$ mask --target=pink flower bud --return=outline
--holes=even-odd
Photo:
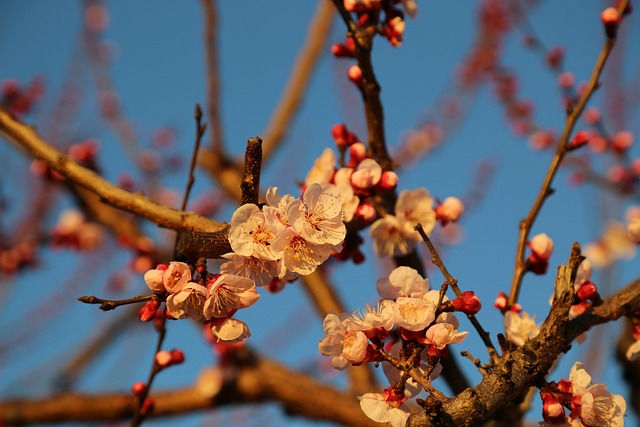
[[[464,210],[464,206],[462,202],[458,198],[454,197],[447,197],[440,205],[435,208],[436,218],[440,221],[443,226],[450,222],[456,222],[459,218]]]
[[[579,288],[576,294],[582,301],[590,300],[594,298],[598,293],[596,285],[589,281],[582,284]]]
[[[589,135],[590,134],[585,131],[581,130],[576,133],[573,138],[570,142],[569,144],[569,148],[576,148],[586,144],[589,142]]]
[[[147,387],[146,386],[143,382],[137,381],[139,382],[136,382],[132,385],[131,390],[134,395],[139,396],[146,392]]]
[[[381,191],[388,191],[393,190],[397,187],[398,181],[398,175],[393,171],[384,171],[381,176],[380,181],[377,185],[377,189]]]
[[[162,368],[164,368],[170,365],[172,361],[172,356],[171,352],[164,350],[158,352],[155,357],[155,361],[158,366]]]
[[[612,7],[608,7],[601,14],[601,20],[605,27],[605,31],[608,38],[616,38],[618,28],[621,21],[621,16],[617,9]]]
[[[558,399],[550,393],[546,392],[542,392],[543,410],[543,416],[544,420],[548,423],[564,423],[566,420],[565,413],[565,409]]]
[[[547,55],[547,63],[551,68],[555,68],[559,66],[563,59],[564,55],[564,49],[560,46],[555,46],[550,49]]]
[[[146,322],[150,321],[154,319],[158,308],[160,303],[156,298],[152,298],[152,299],[146,302],[140,309],[138,314],[141,321]]]
[[[573,389],[572,382],[568,380],[564,379],[561,379],[558,383],[558,391],[563,394],[568,395],[572,395],[573,393]]]
[[[575,78],[573,74],[573,73],[565,71],[561,73],[558,77],[558,85],[563,89],[569,89],[573,86],[575,82]]]
[[[584,301],[577,304],[572,305],[569,312],[569,319],[571,320],[579,316],[585,312],[589,307],[590,305]]]
[[[599,123],[601,119],[601,115],[599,109],[593,107],[588,109],[584,112],[584,118],[587,123],[591,125],[595,125]]]
[[[153,412],[155,405],[153,399],[147,398],[143,403],[139,412],[143,415],[147,415]]]
[[[452,302],[456,311],[460,311],[468,315],[473,315],[477,313],[481,308],[481,303],[479,299],[473,291],[464,291],[460,297],[455,298]]]
[[[359,86],[362,82],[362,71],[358,65],[352,65],[349,69],[347,74],[349,79],[354,83]]]
[[[382,170],[379,164],[374,159],[365,159],[360,162],[356,171],[351,176],[351,184],[354,190],[365,193],[380,181]]]
[[[632,132],[628,131],[622,131],[616,133],[611,139],[612,148],[616,151],[621,152],[625,151],[633,145],[634,140],[634,136]]]
[[[363,203],[358,206],[356,210],[355,215],[363,221],[368,224],[374,222],[377,217],[377,213],[375,207],[370,203]]]
[[[507,296],[505,292],[500,292],[497,296],[494,302],[494,307],[502,311],[502,312],[506,311],[508,301]]]
[[[337,124],[332,127],[331,133],[338,147],[345,147],[347,144],[348,130],[345,124]]]
[[[537,150],[541,150],[546,148],[552,145],[555,141],[556,137],[552,132],[544,130],[540,130],[533,133],[529,136],[529,144],[533,149]]]
[[[348,167],[357,167],[362,160],[366,158],[366,147],[363,143],[360,142],[352,144],[349,148],[349,160]]]
[[[178,349],[174,349],[170,352],[171,354],[171,363],[172,365],[179,364],[183,363],[185,359],[184,353],[180,350]]]
[[[554,248],[554,244],[552,239],[545,233],[542,233],[537,235],[532,238],[528,245],[531,250],[533,255],[538,259],[543,260],[548,260],[552,254]]]

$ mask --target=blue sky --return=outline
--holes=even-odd
[[[488,86],[483,86],[469,103],[465,120],[438,150],[411,168],[400,170],[400,190],[426,186],[436,198],[464,194],[471,187],[478,161],[489,159],[497,168],[479,206],[463,218],[464,241],[443,251],[447,266],[464,290],[475,290],[486,306],[478,318],[493,335],[501,330],[501,315],[490,306],[498,290],[509,291],[519,220],[526,214],[541,182],[552,153],[531,151],[525,139],[514,136],[501,108]],[[108,2],[110,24],[104,35],[116,56],[109,73],[142,145],[147,147],[154,132],[163,126],[175,130],[178,139],[173,152],[189,156],[193,140],[193,103],[207,104],[200,4],[194,0],[185,2]],[[124,269],[129,258],[114,246],[90,257],[92,268],[77,254],[43,250],[40,268],[2,284],[0,295],[0,328],[15,331],[25,327],[24,314],[36,305],[48,307],[49,321],[28,340],[0,355],[0,393],[5,397],[19,384],[24,394],[44,394],[50,389],[51,373],[74,353],[67,349],[85,341],[87,335],[113,315],[73,302],[79,294],[104,294],[113,270]],[[275,4],[256,0],[243,2],[219,2],[222,117],[228,151],[240,155],[248,138],[263,133],[284,86],[317,2],[282,1]],[[71,81],[83,89],[82,108],[67,133],[75,141],[90,136],[99,139],[105,176],[113,182],[122,171],[135,171],[110,129],[97,118],[96,93],[89,68],[82,60],[81,2],[66,0],[51,2],[0,0],[0,80],[14,78],[24,82],[41,73],[47,80],[47,94],[40,108],[25,120],[36,123],[46,136],[47,122],[65,83]],[[459,64],[474,43],[477,2],[420,1],[418,19],[408,21],[404,45],[396,50],[379,38],[374,48],[374,64],[382,89],[388,143],[393,149],[435,104],[440,96],[452,87]],[[303,179],[314,158],[331,145],[330,126],[344,121],[364,138],[363,116],[358,92],[343,80],[350,61],[334,59],[326,52],[316,70],[298,116],[292,122],[286,142],[263,172],[263,187],[276,185],[286,192],[297,192],[295,180]],[[569,186],[566,171],[558,174],[555,195],[548,200],[532,232],[547,232],[557,243],[549,274],[543,277],[526,276],[521,296],[526,311],[545,317],[556,265],[566,261],[573,240],[585,244],[598,237],[601,220],[597,214],[601,200],[594,188]],[[258,304],[240,315],[252,328],[251,342],[267,355],[299,368],[320,360],[316,345],[323,331],[300,287],[293,285],[278,295],[264,295]],[[605,2],[541,1],[528,17],[546,46],[563,45],[567,54],[565,66],[580,81],[587,79],[604,40],[599,17]],[[559,132],[565,120],[555,79],[538,56],[522,46],[522,31],[515,29],[507,39],[502,63],[520,76],[521,96],[534,102],[536,123]],[[82,390],[123,390],[145,375],[154,343],[142,325],[119,340],[77,385]],[[335,270],[334,280],[350,311],[375,300],[375,280],[388,272],[389,263],[377,260],[366,241],[367,263]],[[158,378],[158,388],[189,383],[212,357],[189,322],[172,322],[167,347],[180,346],[187,354],[187,363]],[[10,206],[2,221],[3,229],[14,223],[27,199],[29,180],[26,160],[9,145],[1,144],[2,191]],[[603,345],[575,347],[549,378],[567,377],[570,366],[586,347],[608,353],[593,379],[606,380],[613,391],[624,392],[615,363],[608,357],[619,328],[607,325]],[[280,425],[285,421],[275,408],[254,419],[254,409],[225,413],[218,421]],[[619,284],[638,276],[637,262],[622,263],[618,270]],[[627,49],[626,77],[637,75],[640,64],[639,52]],[[162,183],[181,193],[185,172],[167,174]],[[143,278],[132,278],[122,297],[145,292]],[[638,39],[638,13],[629,18],[628,46]],[[213,184],[205,174],[198,174],[195,195],[209,190]],[[336,19],[329,40],[339,42],[344,34],[343,24]],[[468,342],[475,357],[487,358],[472,332]],[[628,129],[639,132],[637,111],[627,122]],[[62,194],[54,210],[69,206],[68,198]],[[291,332],[287,326],[294,320],[306,327]],[[51,295],[58,295],[55,308],[45,304]],[[602,94],[596,94],[591,105],[602,105]],[[217,219],[227,220],[232,211],[230,206]],[[614,202],[620,213],[629,201]],[[436,287],[442,279],[437,272],[431,277]],[[198,416],[190,421],[196,426],[204,422]],[[540,419],[539,412],[532,412],[532,419]]]

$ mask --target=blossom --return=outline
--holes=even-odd
[[[405,235],[399,219],[392,215],[386,215],[372,223],[370,230],[370,234],[374,241],[374,247],[375,251],[378,256],[397,256],[406,255],[413,247],[413,243]]]
[[[331,194],[340,199],[342,206],[342,221],[346,223],[352,220],[355,213],[360,203],[360,199],[354,192],[353,187],[349,184],[338,184],[337,182],[334,184],[326,184],[322,186],[324,194],[325,193]]]
[[[455,326],[449,323],[436,323],[427,329],[426,334],[426,341],[440,350],[444,349],[449,344],[456,344],[462,342],[469,332],[458,332]]]
[[[348,330],[343,339],[342,348],[342,353],[346,360],[354,365],[358,365],[362,363],[366,360],[367,352],[369,342],[365,333],[361,331]]]
[[[222,255],[222,258],[230,260],[220,265],[220,273],[224,274],[228,274],[245,277],[249,278],[256,286],[266,286],[273,280],[271,279],[278,277],[277,265],[277,261],[271,261],[265,260],[252,256],[244,256],[232,252]]]
[[[327,313],[323,322],[323,327],[325,335],[319,342],[318,346],[320,353],[326,356],[332,356],[332,366],[336,369],[345,369],[349,363],[342,352],[344,339],[347,332],[343,324],[343,321],[346,316],[345,314],[338,315],[334,313]]]
[[[345,329],[346,328],[350,330],[363,331],[368,335],[377,333],[374,331],[382,329],[389,331],[394,327],[394,301],[382,300],[377,307],[373,308],[367,305],[363,314],[354,314],[344,320]]]
[[[164,283],[163,276],[164,278],[164,273],[168,266],[163,264],[159,264],[156,269],[151,269],[147,271],[144,275],[144,279],[149,289],[156,293],[161,293],[165,291]]]
[[[231,318],[225,318],[213,322],[211,326],[211,334],[216,340],[231,343],[239,342],[247,338],[251,335],[248,326],[243,322],[239,320]]]
[[[505,315],[505,330],[507,339],[520,348],[528,340],[538,335],[539,329],[535,324],[534,319],[529,316],[526,312],[522,312],[522,316],[512,311],[508,311]]]
[[[395,320],[397,325],[402,328],[412,331],[419,331],[425,328],[434,321],[437,304],[420,298],[413,298],[401,297],[396,299],[395,312]]]
[[[178,293],[191,279],[191,272],[189,267],[186,263],[180,262],[170,262],[169,266],[166,269],[163,274],[163,283],[166,290],[170,293]]]
[[[551,238],[545,233],[541,233],[533,237],[529,243],[529,246],[532,251],[532,254],[539,260],[543,260],[548,261],[552,253],[554,248],[554,244]]]
[[[281,253],[284,267],[288,270],[303,275],[307,275],[311,273],[330,256],[333,249],[332,245],[320,245],[309,242],[295,232],[290,227],[280,232],[273,243],[273,247],[274,251]]]
[[[457,222],[464,210],[464,206],[461,200],[455,197],[447,197],[440,205],[435,208],[435,213],[438,220],[444,225],[450,222]]]
[[[275,217],[270,222],[266,217],[266,213],[261,212],[259,206],[252,204],[244,204],[235,211],[231,219],[229,235],[229,242],[233,251],[239,255],[250,256],[256,256],[266,260],[274,260],[278,258],[271,248],[272,242],[279,228],[283,228],[276,219],[275,215],[275,211],[271,211]]]
[[[405,266],[401,266],[394,269],[390,274],[388,278],[381,278],[376,283],[376,288],[379,295],[383,298],[389,300],[394,300],[399,297],[414,297],[418,298],[425,294],[429,289],[429,280],[422,277],[415,269]]]
[[[378,393],[367,393],[359,397],[360,401],[360,406],[365,415],[376,422],[383,423],[389,423],[391,427],[404,427],[410,414],[406,408],[402,404],[406,399],[403,395],[401,398],[388,391],[390,387],[382,394]]]
[[[481,303],[479,299],[473,291],[465,291],[458,297],[451,301],[456,311],[461,311],[468,315],[474,315],[479,311],[481,307]]]
[[[222,274],[212,282],[208,284],[209,292],[204,307],[204,314],[207,320],[214,318],[220,318],[229,317],[236,310],[248,307],[252,305],[258,300],[259,296],[251,280],[245,277],[231,275],[229,274]]]
[[[632,361],[636,360],[640,354],[640,340],[636,340],[632,345],[630,345],[625,354],[627,360]]]
[[[351,185],[357,190],[365,193],[380,181],[382,173],[382,168],[374,159],[364,159],[358,166],[355,172],[351,173]]]
[[[302,200],[298,199],[292,202],[289,206],[287,211],[287,215],[294,231],[301,236],[307,241],[316,244],[340,244],[344,239],[346,235],[346,228],[342,221],[342,205],[339,198],[329,193],[324,193],[320,185],[316,184],[312,184],[306,189]]]
[[[321,156],[316,159],[312,167],[305,178],[305,185],[308,186],[314,183],[319,184],[328,184],[333,177],[335,170],[336,157],[334,151],[329,148],[325,148]]]
[[[428,190],[424,188],[418,188],[410,191],[404,189],[399,195],[395,207],[395,213],[403,230],[403,234],[407,237],[417,241],[421,240],[420,234],[414,228],[419,222],[422,226],[425,233],[429,234],[433,229],[435,225],[436,214],[433,209],[433,200]]]
[[[172,294],[167,298],[166,303],[167,310],[171,316],[177,319],[187,318],[191,318],[198,321],[204,320],[203,308],[207,297],[207,289],[203,286],[193,282],[189,282],[179,291]]]
[[[288,205],[296,199],[288,194],[281,196],[278,192],[276,187],[269,187],[266,194],[266,199],[268,206],[263,207],[263,212],[267,213],[268,211],[272,211],[274,216],[278,219],[281,224],[285,226],[289,225],[287,214]]]
[[[583,425],[589,426],[620,427],[624,426],[624,413],[626,409],[626,404],[624,398],[620,395],[615,395],[606,390],[606,385],[602,384],[591,384],[591,377],[584,368],[581,362],[576,362],[572,368],[570,374],[570,380],[572,384],[573,395],[580,397],[579,402],[579,410],[576,417],[572,411],[571,418],[581,418]]]

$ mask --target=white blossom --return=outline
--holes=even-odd
[[[252,204],[244,204],[235,211],[230,221],[229,242],[234,253],[245,256],[256,256],[266,260],[274,260],[278,258],[271,248],[273,239],[278,231],[284,227],[277,221],[267,221],[265,213],[261,212],[259,206]]]
[[[360,406],[365,415],[374,421],[380,423],[388,423],[392,427],[404,427],[410,414],[406,409],[390,405],[383,394],[375,393],[367,393],[359,397],[360,401]]]
[[[394,300],[399,297],[414,297],[418,298],[425,294],[429,289],[429,280],[422,277],[415,269],[405,266],[401,266],[394,269],[390,274],[388,278],[381,278],[376,282],[376,286],[378,293],[383,299]]]
[[[312,167],[305,178],[305,185],[309,186],[314,183],[323,185],[324,184],[328,184],[331,180],[335,172],[336,157],[334,151],[330,148],[325,148],[321,156],[316,159]]]
[[[429,301],[423,300],[425,299],[401,297],[396,300],[395,309],[395,322],[400,327],[412,331],[419,331],[425,328],[434,321],[437,305]]]
[[[222,274],[211,284],[206,301],[204,305],[204,313],[207,320],[214,318],[222,318],[231,316],[236,310],[248,307],[255,303],[260,296],[255,289],[252,281],[245,277],[236,276],[228,274]]]
[[[468,334],[468,332],[458,332],[455,326],[449,323],[436,323],[427,329],[426,334],[426,339],[429,344],[433,345],[440,350],[444,349],[449,344],[457,344],[463,341]]]
[[[239,320],[231,318],[225,318],[218,322],[212,323],[211,330],[212,335],[216,340],[231,343],[239,342],[247,338],[251,335],[248,326],[243,322]]]
[[[433,200],[428,190],[424,188],[418,188],[410,191],[404,189],[399,195],[395,207],[395,214],[406,237],[418,241],[422,240],[419,234],[414,228],[420,222],[426,234],[430,234],[435,225],[436,217],[433,207]]]
[[[291,224],[294,231],[310,243],[319,244],[341,244],[346,235],[346,228],[342,220],[342,205],[339,198],[329,193],[324,193],[320,185],[316,184],[312,184],[306,189],[302,200],[298,199],[292,202],[289,206],[287,212],[288,219]]]
[[[273,250],[281,254],[284,267],[288,270],[302,275],[306,275],[310,274],[317,269],[318,265],[322,264],[331,254],[334,247],[330,245],[321,245],[310,243],[290,228],[286,228],[277,235],[273,243]]]
[[[207,291],[205,287],[193,282],[188,282],[181,290],[176,293],[169,295],[166,301],[167,310],[171,316],[177,319],[191,318],[197,321],[203,321],[205,317],[203,311],[204,304],[207,297]]]
[[[244,256],[232,252],[222,255],[222,258],[230,260],[220,265],[220,273],[224,274],[228,274],[250,278],[256,286],[267,286],[274,278],[278,277],[277,261],[264,260],[253,256]]]
[[[509,310],[505,315],[505,326],[506,338],[518,347],[522,346],[528,340],[538,335],[539,329],[536,325],[533,318],[530,317],[526,312],[522,312],[521,315]]]
[[[379,257],[388,256],[398,256],[405,255],[413,249],[413,242],[404,235],[399,219],[392,215],[386,215],[374,222],[370,229],[370,235],[374,241],[374,248],[376,253]]]

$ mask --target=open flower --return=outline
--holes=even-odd
[[[420,298],[413,298],[401,297],[396,300],[395,309],[395,322],[400,327],[412,331],[419,331],[425,328],[435,320],[435,314],[437,306],[438,305]]]
[[[455,326],[449,323],[436,323],[427,329],[426,334],[426,342],[434,346],[440,350],[444,349],[449,344],[456,344],[462,342],[469,332],[458,332]]]
[[[191,318],[197,321],[203,321],[205,316],[203,310],[207,295],[207,291],[205,287],[193,282],[188,282],[179,292],[169,295],[166,301],[167,310],[171,316],[177,319]]]
[[[414,228],[419,222],[427,235],[432,231],[435,225],[436,215],[433,209],[433,200],[428,190],[424,188],[418,188],[410,191],[404,189],[399,195],[395,207],[395,213],[403,230],[405,236],[417,241],[421,240],[419,233]]]
[[[305,185],[309,186],[314,183],[319,184],[328,184],[331,180],[335,172],[336,157],[334,151],[329,148],[325,148],[321,156],[316,159],[312,167],[305,178]]]
[[[332,357],[331,364],[336,369],[345,369],[349,364],[349,362],[343,354],[343,344],[347,331],[343,324],[343,320],[348,315],[344,314],[338,315],[334,313],[327,313],[323,322],[323,327],[325,335],[319,342],[318,347],[321,354]]]
[[[342,243],[346,234],[346,228],[342,221],[342,204],[339,198],[330,193],[323,193],[322,187],[317,184],[311,184],[306,190],[302,200],[298,199],[293,201],[289,206],[287,211],[287,215],[294,231],[308,242],[316,244],[331,244],[336,245]]]
[[[394,393],[391,386],[382,393],[367,393],[359,397],[361,408],[365,415],[376,422],[383,423],[389,423],[391,427],[404,427],[410,414],[408,410],[402,403],[407,399],[403,395],[399,396]]]
[[[507,339],[520,348],[528,340],[538,335],[539,329],[536,325],[533,318],[531,318],[525,311],[520,315],[512,311],[508,311],[505,315],[505,330]]]
[[[602,384],[591,384],[591,377],[583,367],[582,363],[576,362],[571,370],[570,379],[572,386],[573,395],[579,397],[579,408],[570,415],[571,418],[581,418],[583,426],[624,427],[624,413],[626,409],[626,403],[624,399],[621,395],[615,395],[606,390],[606,385]]]
[[[283,262],[283,266],[289,271],[303,275],[311,274],[321,264],[330,256],[333,249],[332,245],[320,245],[309,242],[299,235],[291,228],[286,228],[279,233],[273,243],[273,250],[281,255]]]
[[[252,281],[245,277],[236,276],[228,274],[221,274],[213,283],[208,284],[209,290],[208,296],[204,305],[204,314],[207,320],[214,318],[222,318],[231,316],[236,310],[248,307],[255,303],[258,300],[259,296]]]
[[[166,290],[170,293],[177,293],[192,279],[190,268],[186,263],[180,262],[171,262],[163,274],[163,283]]]
[[[245,277],[249,278],[256,286],[265,286],[271,283],[272,280],[278,276],[277,267],[277,261],[271,261],[265,260],[252,256],[243,256],[232,252],[221,256],[229,260],[221,265],[220,269],[220,273],[224,274],[228,274]]]
[[[418,298],[425,294],[429,289],[429,280],[422,277],[415,269],[405,266],[401,266],[394,269],[390,274],[388,278],[381,278],[376,282],[376,286],[378,293],[383,299],[394,300],[399,297],[414,297]]]
[[[231,218],[229,236],[229,242],[234,252],[241,255],[248,256],[256,256],[266,260],[275,260],[277,257],[272,250],[271,245],[276,233],[283,227],[278,221],[268,221],[265,215],[256,204],[244,204],[237,209]]]
[[[216,340],[231,343],[239,342],[247,338],[251,335],[248,326],[243,322],[239,320],[231,318],[225,318],[213,322],[211,325],[211,334]]]
[[[381,257],[386,256],[398,256],[405,255],[413,249],[413,242],[407,238],[403,232],[403,229],[399,219],[392,215],[386,215],[374,222],[370,229],[370,234],[374,241],[374,249],[377,255]]]

